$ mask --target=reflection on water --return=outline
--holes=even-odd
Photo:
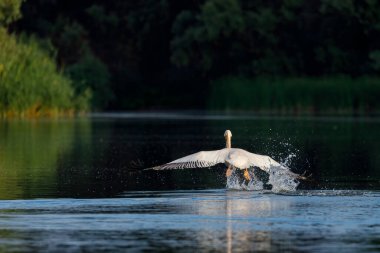
[[[75,139],[77,135],[81,135],[82,146],[88,146],[88,137],[91,133],[90,125],[88,120],[61,120],[35,121],[4,121],[0,122],[0,198],[4,199],[13,198],[27,198],[33,196],[51,196],[57,193],[57,179],[61,162],[65,154],[72,152],[75,148]]]
[[[223,190],[148,192],[126,192],[117,198],[97,199],[53,199],[0,201],[0,252],[27,251],[78,251],[145,252],[149,251],[176,252],[248,252],[255,251],[270,252],[274,251],[301,252],[329,252],[339,250],[350,252],[376,251],[380,249],[378,239],[380,235],[380,224],[378,218],[380,214],[380,193],[357,191],[341,196],[339,191],[307,191],[312,195],[277,195],[270,193]]]
[[[166,115],[142,115],[122,114],[109,117],[105,115],[76,119],[35,121],[31,120],[12,120],[0,122],[0,199],[7,199],[46,197],[102,197],[113,196],[126,190],[151,190],[224,188],[226,184],[223,165],[210,169],[200,169],[158,172],[152,171],[141,172],[141,169],[164,163],[185,155],[201,150],[219,149],[224,146],[223,134],[225,129],[231,129],[234,134],[232,145],[262,154],[267,154],[278,160],[286,163],[297,172],[310,171],[316,181],[301,184],[300,189],[380,189],[380,121],[366,119],[312,119],[232,117],[222,116]],[[259,185],[249,185],[248,189],[257,189]]]

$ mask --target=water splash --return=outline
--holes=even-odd
[[[284,141],[282,141],[278,144],[284,149],[281,153],[281,151],[277,154],[284,158],[279,159],[280,164],[284,165],[286,167],[290,167],[291,163],[293,162],[294,158],[296,158],[299,152],[298,148],[297,150],[291,143],[289,138],[288,142]]]
[[[290,165],[288,164],[292,164],[291,163],[293,159],[293,158],[297,157],[296,153],[290,153],[289,155],[279,162],[283,165],[287,167]]]
[[[243,178],[241,177],[241,173],[237,173],[237,169],[234,168],[230,177],[227,178],[227,181],[226,186],[228,189],[241,190],[263,190],[264,188],[264,183],[261,181],[254,175],[252,170],[249,170],[249,173],[252,179],[248,182]]]
[[[276,154],[272,154],[275,159],[283,166],[271,167],[265,177],[257,177],[254,173],[254,168],[249,169],[249,173],[252,179],[249,181],[245,180],[240,170],[238,169],[233,169],[231,176],[227,180],[226,186],[228,189],[243,190],[263,190],[271,187],[271,191],[276,193],[285,192],[295,192],[300,182],[295,178],[295,174],[291,172],[289,168],[297,157],[300,151],[292,145],[291,139],[284,140],[280,141],[276,138],[269,137],[269,141],[267,140],[262,144],[269,150],[276,150]]]
[[[298,180],[295,179],[287,168],[283,167],[271,167],[269,171],[269,180],[266,182],[262,179],[258,177],[254,174],[252,169],[248,171],[252,179],[248,182],[243,178],[237,169],[233,169],[231,176],[227,178],[226,186],[228,189],[256,191],[263,190],[265,184],[273,186],[272,187],[271,191],[276,193],[285,192],[292,192],[296,191],[297,187],[299,184]]]
[[[296,191],[297,186],[299,185],[299,181],[295,179],[287,168],[281,167],[271,167],[270,170],[269,175],[269,179],[268,184],[272,185],[272,191],[277,193],[282,192],[289,192]]]

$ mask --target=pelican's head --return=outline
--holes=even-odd
[[[224,136],[226,140],[226,148],[231,148],[231,140],[232,134],[230,130],[226,130],[224,134]]]
[[[232,136],[232,134],[230,130],[226,130],[224,134],[224,136],[227,140],[227,138],[231,138]]]

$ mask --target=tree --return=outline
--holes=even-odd
[[[21,14],[20,10],[23,0],[1,0],[0,3],[0,26],[6,26],[15,21],[21,17]]]
[[[216,71],[221,71],[222,65],[229,66],[227,60],[232,60],[234,54],[235,46],[238,47],[237,43],[231,43],[244,29],[244,23],[243,14],[238,0],[208,0],[200,7],[200,13],[194,13],[190,11],[184,11],[179,13],[173,25],[173,29],[174,37],[171,43],[172,52],[171,61],[178,66],[185,66],[194,65],[201,69],[205,73]],[[221,57],[226,56],[223,62],[218,65],[218,61]]]

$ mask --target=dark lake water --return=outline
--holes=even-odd
[[[90,117],[74,119],[26,120],[0,121],[0,252],[32,252],[36,251],[83,252],[105,251],[112,252],[245,252],[250,251],[269,252],[274,251],[297,252],[333,252],[341,249],[347,252],[380,252],[380,120],[375,118],[269,118],[245,116],[174,114],[95,114]],[[233,132],[232,146],[243,148],[255,153],[266,154],[286,164],[296,172],[300,173],[306,170],[314,174],[311,182],[302,182],[295,192],[273,193],[269,184],[265,186],[265,190],[253,191],[226,189],[225,167],[221,165],[214,168],[167,171],[142,171],[142,169],[167,162],[198,151],[224,148],[223,132],[229,128]]]

